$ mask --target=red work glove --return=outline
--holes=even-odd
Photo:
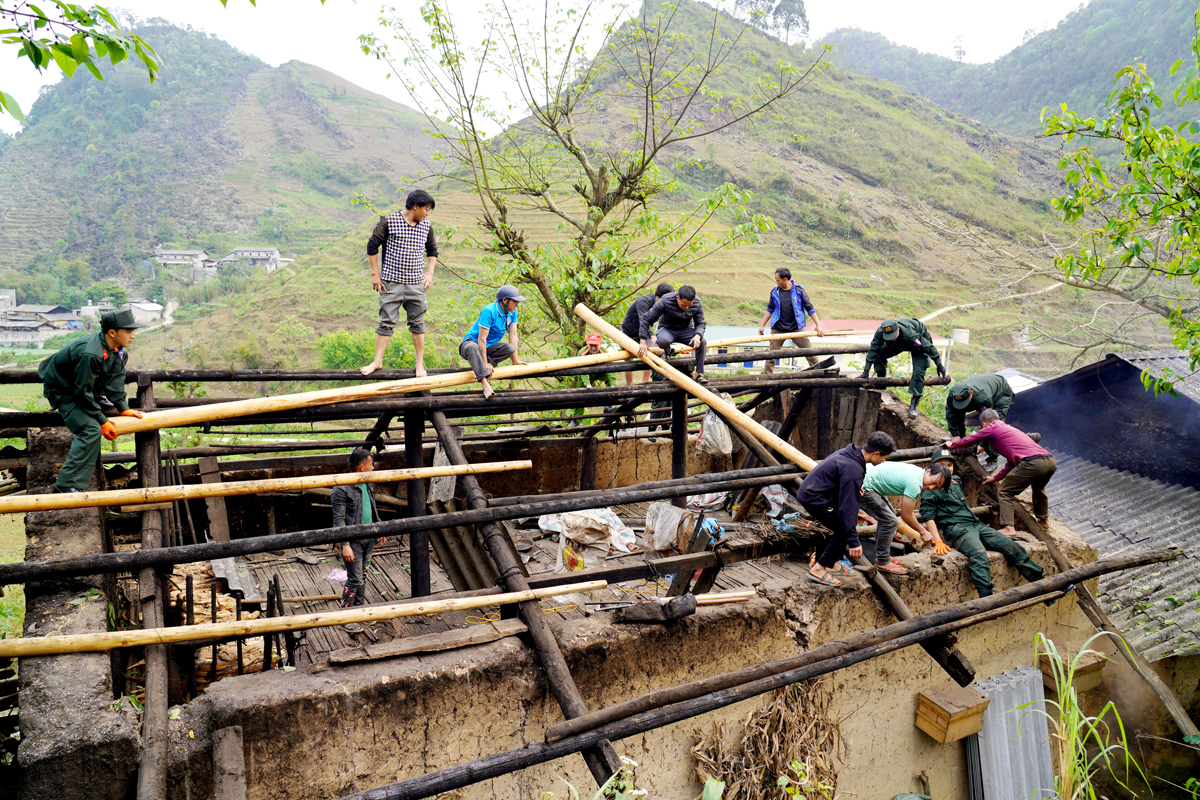
[[[125,411],[120,412],[120,416],[134,417],[140,419],[144,418],[143,412],[134,409],[130,409]]]
[[[951,548],[942,541],[940,540],[934,543],[934,553],[937,555],[944,555],[950,552]]]
[[[108,441],[115,441],[118,435],[114,424],[110,421],[106,421],[101,427],[102,434]]]

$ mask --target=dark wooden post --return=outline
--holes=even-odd
[[[138,799],[143,800],[166,797],[168,725],[168,677],[167,649],[165,645],[152,645],[145,648],[146,676],[141,753],[138,776]],[[163,628],[165,621],[163,585],[155,568],[145,568],[138,572],[139,592],[143,629]],[[160,446],[159,430],[135,434],[135,445],[138,461],[138,471],[143,487],[159,486]],[[163,527],[161,509],[142,513],[142,549],[147,550],[162,547]],[[155,404],[153,384],[147,376],[138,379],[138,395],[141,410],[154,410]]]
[[[672,394],[671,436],[672,440],[672,479],[687,478],[687,420],[689,395],[683,389]],[[672,503],[678,507],[682,508],[686,507],[686,497],[673,498]]]
[[[428,531],[410,532],[410,572],[412,597],[428,596],[431,592]],[[423,438],[425,423],[424,413],[420,411],[405,411],[404,417],[405,465],[409,468],[418,468],[423,466]],[[426,514],[426,503],[425,482],[421,480],[411,480],[406,482],[409,516],[422,516]]]
[[[594,436],[586,436],[582,451],[579,490],[594,490],[596,485],[596,473],[597,443]]]
[[[820,388],[818,392],[817,427],[817,458],[822,459],[830,454],[831,450],[830,427],[831,421],[833,389],[829,388]]]
[[[536,653],[547,676],[550,688],[567,719],[587,715],[588,711],[538,601],[527,601],[518,605],[519,616],[526,625]],[[499,569],[506,591],[522,591],[530,586],[502,527],[494,523],[485,523],[478,526],[485,545]],[[620,767],[620,762],[610,742],[603,740],[596,745],[583,751],[584,758],[598,785],[603,785]],[[468,463],[459,441],[443,412],[434,410],[429,415],[451,464],[464,465]],[[471,509],[486,509],[488,503],[474,475],[462,475],[460,480]]]

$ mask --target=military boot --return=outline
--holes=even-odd
[[[909,419],[916,419],[918,416],[918,405],[920,401],[920,397],[915,395],[910,398],[910,403],[907,415]]]

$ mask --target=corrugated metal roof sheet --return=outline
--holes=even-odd
[[[1047,487],[1052,515],[1070,526],[1104,557],[1131,550],[1136,551],[1173,545],[1185,550],[1185,555],[1173,562],[1150,565],[1101,577],[1099,602],[1131,643],[1151,662],[1168,656],[1200,654],[1200,491],[1186,486],[1161,482],[1127,471],[1119,471],[1055,451],[1058,470]]]
[[[1167,369],[1173,373],[1176,391],[1200,404],[1200,371],[1193,371],[1190,367],[1187,355],[1175,349],[1162,349],[1150,351],[1135,351],[1115,354],[1120,358],[1135,367],[1159,378],[1165,377]]]

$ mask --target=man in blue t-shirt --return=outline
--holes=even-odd
[[[518,358],[519,337],[517,328],[518,304],[525,299],[514,286],[506,284],[498,289],[496,302],[484,308],[460,345],[459,354],[468,361],[475,375],[481,382],[484,398],[489,400],[495,393],[488,380],[494,370],[492,366],[510,358],[515,366],[528,363]],[[506,332],[508,336],[508,342],[502,341]]]

